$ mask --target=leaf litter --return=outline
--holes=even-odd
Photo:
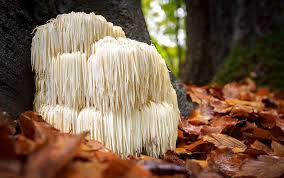
[[[176,150],[166,152],[166,154],[158,159],[143,155],[136,157],[130,155],[126,158],[120,158],[99,142],[95,140],[87,140],[87,132],[76,135],[61,132],[44,121],[39,114],[30,111],[23,113],[17,118],[12,118],[6,113],[0,111],[0,177],[19,178],[116,178],[146,178],[169,177],[184,178],[188,177],[197,178],[248,177],[267,178],[284,177],[284,101],[280,92],[273,92],[266,88],[258,88],[252,80],[246,78],[244,81],[228,83],[224,86],[207,86],[199,87],[192,85],[186,86],[188,97],[198,105],[188,118],[182,118],[179,125]]]

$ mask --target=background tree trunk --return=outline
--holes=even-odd
[[[267,34],[283,25],[283,15],[284,1],[256,0],[215,1],[211,0],[185,0],[187,12],[186,24],[187,32],[187,48],[188,46],[186,62],[181,72],[181,78],[186,83],[194,83],[199,85],[203,85],[208,83],[222,66],[224,59],[235,45],[238,44],[251,47],[257,44],[256,39]]]
[[[141,4],[140,0],[54,0],[9,0],[0,0],[0,48],[0,108],[15,116],[26,110],[32,109],[34,90],[34,80],[30,62],[30,51],[32,35],[31,33],[36,26],[46,23],[49,19],[54,18],[59,14],[66,13],[73,11],[93,12],[96,14],[103,15],[106,19],[114,24],[122,27],[125,32],[127,37],[150,44],[150,39],[149,35],[141,8]],[[173,84],[177,91],[181,112],[186,116],[190,110],[190,106],[186,99],[186,95],[180,84],[172,77]]]

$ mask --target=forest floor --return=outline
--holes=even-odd
[[[179,125],[177,147],[175,151],[168,151],[161,160],[142,155],[138,157],[130,156],[126,159],[121,159],[98,142],[84,139],[87,133],[75,135],[60,132],[48,124],[35,112],[26,112],[20,115],[16,123],[6,115],[1,113],[0,134],[0,177],[23,178],[112,178],[118,177],[122,178],[179,177],[207,178],[232,177],[254,177],[269,178],[280,177],[284,175],[284,105],[283,94],[272,92],[265,88],[258,88],[253,81],[247,79],[239,83],[229,83],[222,87],[214,86],[197,87],[192,85],[186,87],[188,96],[199,105],[188,118],[182,118]]]

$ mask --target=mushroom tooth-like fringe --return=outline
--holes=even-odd
[[[59,53],[68,53],[72,52],[79,51],[83,53],[90,54],[91,52],[91,44],[95,43],[98,40],[106,36],[121,37],[125,37],[125,33],[123,31],[121,27],[113,26],[113,24],[109,22],[102,16],[96,15],[93,13],[87,14],[82,12],[78,13],[71,12],[73,13],[59,15],[54,19],[50,20],[47,24],[37,27],[34,38],[32,40],[31,56],[32,66],[36,73],[45,73],[45,71],[48,67],[50,60],[54,57]]]
[[[88,86],[87,66],[87,62],[86,53],[75,52],[73,53],[64,53],[52,59],[50,65],[49,73],[44,76],[36,76],[36,92],[34,105],[38,107],[40,105],[46,104],[51,105],[56,105],[56,104],[68,106],[78,110],[86,106],[86,92],[84,88]]]
[[[82,109],[87,106],[91,106],[102,112],[117,111],[127,111],[141,108],[149,101],[159,102],[168,101],[171,105],[176,101],[176,96],[172,97],[173,101],[168,99],[173,92],[171,85],[167,68],[164,61],[154,47],[132,40],[124,38],[117,39],[109,37],[106,37],[96,43],[98,44],[92,47],[96,50],[95,54],[91,55],[87,61],[86,53],[76,52],[59,54],[51,60],[46,75],[37,75],[36,80],[36,97],[35,108],[42,104],[55,105],[57,104],[71,107],[76,110]]]
[[[52,125],[63,132],[68,133],[76,133],[76,121],[75,123],[78,113],[77,115],[77,111],[76,111],[71,108],[64,106],[57,105],[55,106],[48,105],[44,105],[40,107],[38,111],[48,123]]]
[[[124,38],[115,39],[111,37],[106,37],[97,42],[92,48],[95,53],[89,57],[88,62],[90,76],[89,79],[89,97],[91,102],[90,105],[99,103],[99,105],[92,105],[102,112],[115,111],[127,111],[142,108],[148,101],[161,102],[167,99],[168,95],[171,91],[171,85],[167,68],[164,61],[154,47],[132,40]]]
[[[179,115],[179,111],[172,106],[166,103],[161,103],[157,104],[150,101],[143,109],[126,113],[122,112],[110,112],[103,115],[94,108],[91,107],[83,109],[80,113],[68,107],[57,105],[55,106],[45,105],[40,108],[39,112],[47,122],[51,124],[56,128],[66,133],[80,133],[84,131],[90,131],[90,138],[101,141],[106,146],[121,156],[134,155],[139,155],[143,150],[151,156],[156,157],[163,155],[166,151],[175,149],[176,145],[177,131]]]
[[[87,130],[91,130],[91,138],[101,141],[104,145],[122,156],[133,155],[139,155],[144,150],[151,156],[157,157],[163,154],[168,150],[173,150],[176,146],[177,131],[179,115],[179,111],[173,108],[173,106],[166,103],[157,104],[152,102],[139,111],[139,110],[126,113],[122,112],[110,112],[103,115],[94,108],[85,108],[79,113],[76,126],[76,134]]]

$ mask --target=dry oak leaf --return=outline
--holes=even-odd
[[[218,149],[214,151],[212,151],[209,155],[208,164],[211,169],[219,173],[221,173],[228,176],[233,176],[238,172],[239,168],[247,157],[246,155],[237,154],[232,152],[233,151],[227,148],[225,149]]]
[[[276,121],[279,116],[278,115],[276,111],[274,110],[263,111],[265,110],[261,111],[260,110],[259,115],[261,119],[261,125],[267,128],[271,129],[276,125]]]
[[[59,171],[61,169],[69,163],[75,156],[77,152],[80,148],[80,145],[86,135],[86,134],[75,135],[65,134],[60,134],[41,149],[29,156],[27,162],[25,169],[25,174],[27,178],[42,178],[40,177],[50,178],[54,177]]]
[[[106,169],[103,170],[102,175],[103,178],[149,178],[153,177],[153,176],[150,171],[148,171],[141,166],[130,160],[123,160],[115,159],[111,161],[106,168]]]
[[[267,154],[272,154],[272,151],[269,147],[257,140],[255,140],[253,144],[249,145],[251,146],[251,148],[258,150],[263,151]]]
[[[247,146],[245,144],[238,140],[234,138],[223,134],[213,133],[214,134],[207,135],[203,137],[203,140],[214,144],[214,145],[220,149],[225,148],[231,148],[234,153],[244,152],[247,148]]]
[[[98,162],[98,161],[87,162],[77,161],[72,161],[61,171],[56,175],[56,178],[103,178],[102,175],[103,170],[106,169],[107,165],[108,164],[103,164]]]
[[[281,144],[275,141],[272,141],[271,146],[273,150],[274,155],[281,157],[284,157],[284,146]]]
[[[256,160],[254,159],[250,159],[246,160],[239,170],[235,176],[236,177],[246,176],[250,176],[260,178],[275,178],[280,176],[284,174],[284,158],[274,156],[260,155]]]

